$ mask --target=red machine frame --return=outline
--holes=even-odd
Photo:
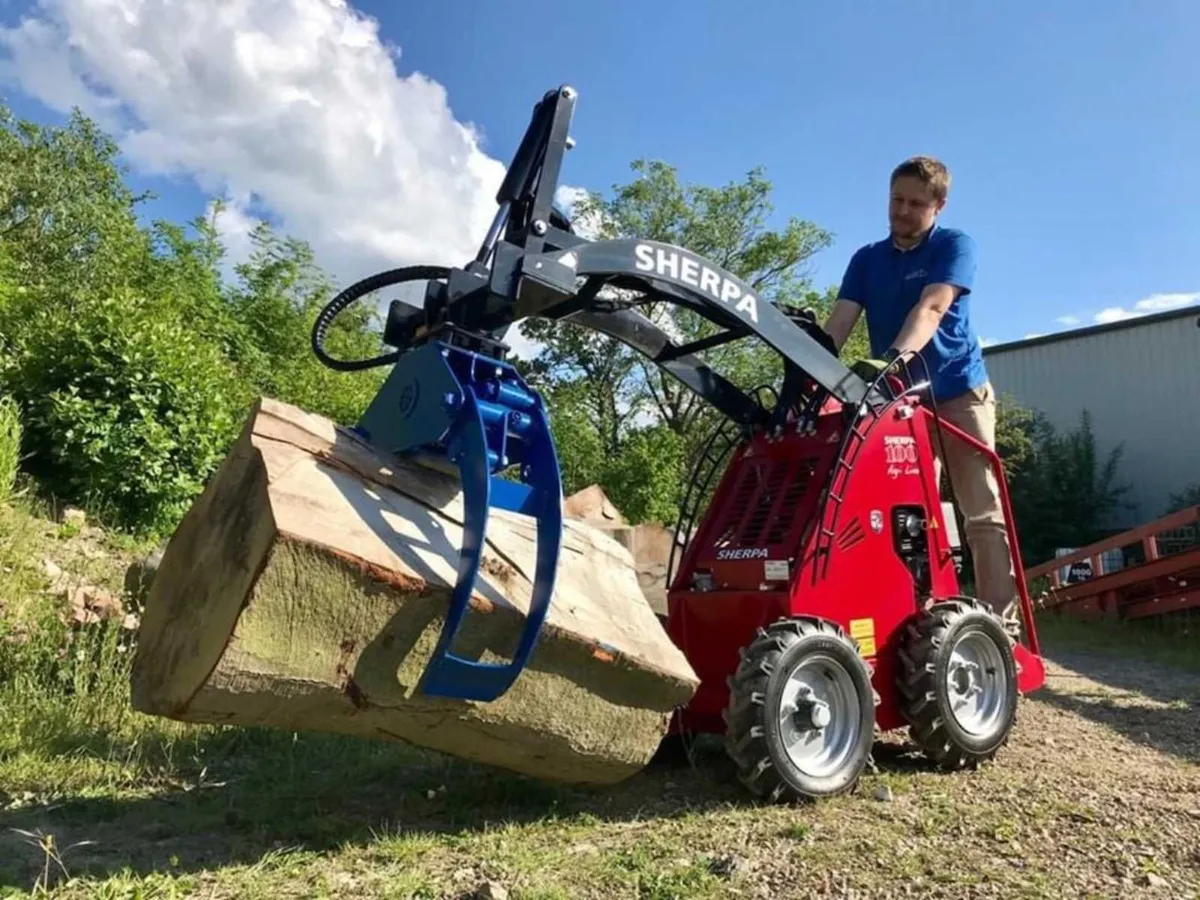
[[[938,426],[949,440],[962,440],[987,457],[999,481],[1020,600],[1024,640],[1014,648],[1020,694],[1041,688],[1045,675],[1001,461],[995,452],[943,419],[935,423],[931,411],[910,394],[848,429],[840,402],[830,397],[811,432],[756,436],[737,447],[712,497],[706,518],[689,544],[668,590],[667,631],[693,666],[702,683],[690,704],[678,712],[675,729],[718,734],[726,729],[722,714],[729,700],[728,678],[739,666],[739,651],[753,641],[758,630],[781,618],[802,615],[821,617],[839,624],[855,642],[873,672],[873,685],[879,697],[875,724],[885,731],[906,725],[896,687],[898,642],[906,626],[928,601],[958,597],[960,588],[942,508],[932,473],[935,460],[931,436]],[[914,576],[894,549],[895,527],[892,510],[919,506],[927,520],[929,586],[923,597],[914,587]]]

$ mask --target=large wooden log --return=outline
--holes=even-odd
[[[347,430],[286,404],[266,399],[258,403],[238,441],[167,545],[146,601],[132,674],[132,703],[139,711],[184,721],[331,732],[407,742],[546,779],[599,784],[621,781],[645,766],[662,739],[674,708],[689,701],[698,684],[693,670],[664,632],[640,589],[631,553],[612,538],[578,521],[566,520],[554,595],[537,649],[510,692],[490,704],[423,696],[416,684],[439,636],[461,548],[462,498],[458,478],[424,466],[385,459]],[[536,553],[534,520],[492,509],[478,585],[454,652],[491,661],[509,660],[529,606]]]

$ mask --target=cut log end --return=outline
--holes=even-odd
[[[490,704],[426,696],[418,683],[441,632],[461,546],[462,494],[447,488],[445,474],[383,459],[329,423],[282,404],[263,401],[238,443],[168,545],[148,598],[133,675],[133,704],[142,711],[179,720],[329,732],[410,743],[550,780],[612,784],[642,769],[657,748],[676,707],[688,701],[699,683],[683,656],[668,638],[640,590],[632,559],[624,548],[583,524],[567,522],[552,608],[528,666],[506,694]],[[460,657],[499,662],[512,658],[531,595],[536,531],[532,521],[493,511],[476,595],[452,649]]]

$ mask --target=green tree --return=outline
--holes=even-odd
[[[54,320],[55,327],[21,345],[19,355],[6,362],[6,384],[23,406],[30,470],[60,499],[90,505],[126,528],[153,530],[169,528],[185,510],[225,454],[240,425],[252,396],[216,347],[196,339],[186,323],[162,297],[112,289],[80,305],[70,317]]]
[[[266,222],[260,222],[251,232],[252,251],[247,261],[235,267],[239,283],[226,293],[232,323],[228,331],[227,352],[254,390],[348,425],[356,421],[379,388],[388,371],[384,366],[356,372],[339,372],[326,367],[312,354],[311,333],[316,317],[335,291],[326,273],[317,264],[311,246],[290,236],[278,236]],[[326,336],[325,347],[336,358],[356,359],[377,355],[382,350],[380,317],[366,297],[338,315]]]
[[[559,461],[564,495],[569,495],[592,484],[604,482],[610,457],[605,451],[600,431],[594,425],[593,413],[588,403],[589,385],[585,380],[560,383],[543,396],[551,412],[550,427]]]
[[[636,429],[630,432],[619,455],[611,460],[605,471],[604,486],[611,499],[620,498],[618,507],[629,522],[673,522],[677,514],[679,501],[679,474],[687,462],[683,456],[684,439],[664,423]]]
[[[1191,483],[1177,493],[1171,494],[1162,515],[1169,515],[1200,504],[1200,483]]]
[[[21,424],[17,404],[9,397],[0,394],[0,504],[8,500],[14,488],[19,466],[21,439]]]
[[[178,515],[222,453],[246,397],[227,362],[215,348],[196,339],[192,323],[220,301],[209,278],[197,277],[187,242],[170,226],[140,227],[135,211],[140,199],[125,186],[114,143],[77,111],[62,128],[52,128],[15,120],[6,109],[0,115],[0,228],[4,249],[0,303],[0,387],[20,405],[26,467],[60,498],[99,506],[123,524],[154,527]]]
[[[1021,405],[1009,395],[1003,394],[997,398],[996,415],[996,450],[1002,462],[1007,478],[1013,481],[1025,475],[1033,460],[1037,444],[1044,441],[1051,432],[1044,417]]]
[[[20,121],[0,107],[0,390],[19,406],[24,467],[60,500],[86,504],[114,524],[139,530],[170,530],[227,452],[255,396],[266,392],[342,422],[355,420],[373,393],[383,372],[339,373],[324,369],[310,352],[309,329],[331,289],[305,243],[276,236],[264,225],[254,233],[255,253],[239,270],[239,285],[223,285],[219,267],[224,254],[214,218],[195,220],[189,228],[162,221],[144,227],[136,216],[141,198],[127,188],[114,142],[78,111],[60,128]],[[380,343],[371,310],[355,309],[340,317],[328,342],[338,356],[374,355]]]
[[[998,405],[997,448],[1005,467],[1023,562],[1032,566],[1052,558],[1057,547],[1085,545],[1108,534],[1113,515],[1123,510],[1129,485],[1117,480],[1123,449],[1119,444],[1102,458],[1098,451],[1089,413],[1083,410],[1076,427],[1060,433],[1042,413],[1020,406],[1007,397]]]
[[[829,245],[832,236],[815,224],[792,216],[781,230],[769,229],[766,222],[774,211],[770,198],[771,186],[760,167],[751,170],[743,180],[716,187],[681,183],[675,168],[658,161],[637,161],[632,166],[636,179],[616,188],[611,200],[591,194],[580,206],[580,216],[600,222],[600,238],[637,237],[679,245],[710,259],[744,280],[765,302],[799,306],[811,293],[803,267],[812,255]],[[646,409],[683,439],[710,424],[714,414],[703,401],[657,367],[620,345],[606,349],[635,361],[630,371],[629,403],[635,413]],[[700,353],[701,359],[744,389],[777,383],[782,374],[777,355],[751,338]],[[707,337],[717,331],[706,319],[685,308],[667,303],[646,305],[643,312],[683,343]]]

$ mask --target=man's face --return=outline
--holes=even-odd
[[[933,225],[945,202],[934,199],[931,188],[916,178],[909,176],[903,176],[895,180],[890,189],[889,212],[889,223],[893,237],[903,240],[912,240],[929,230]]]

